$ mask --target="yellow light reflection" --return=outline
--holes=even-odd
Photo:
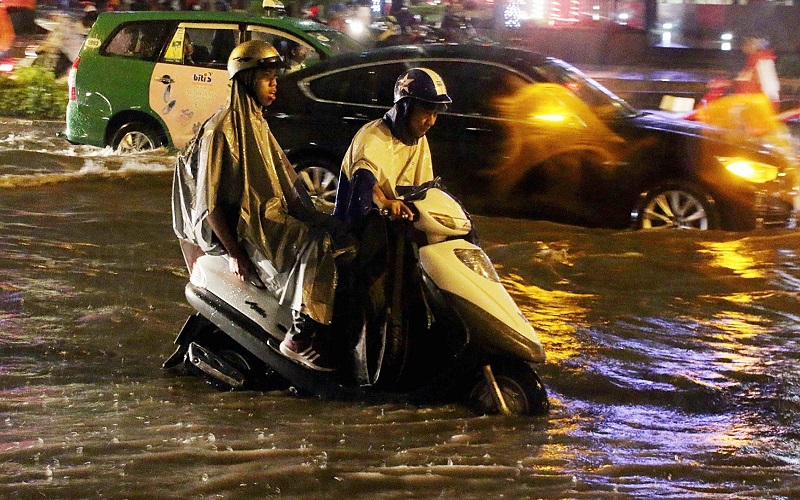
[[[709,263],[711,266],[729,269],[744,278],[764,278],[764,274],[758,267],[757,260],[744,252],[744,246],[740,240],[734,240],[725,242],[700,242],[700,246],[705,248],[698,251],[702,254],[710,255],[712,257]]]
[[[562,122],[566,120],[566,116],[559,114],[537,114],[530,117],[534,120],[537,120],[553,122]]]
[[[575,334],[578,327],[585,325],[588,309],[580,305],[580,302],[593,296],[554,290],[545,290],[532,285],[525,284],[523,279],[517,275],[503,276],[502,283],[520,307],[520,309],[539,335],[546,352],[548,361],[562,361],[581,354],[586,354],[586,346],[582,345]]]
[[[761,318],[753,315],[730,311],[726,311],[715,316],[713,322],[713,326],[723,331],[722,338],[728,339],[735,338],[736,342],[729,346],[735,351],[743,351],[739,342],[744,339],[751,338],[766,332],[766,329],[758,325],[762,322]],[[757,359],[757,357],[747,357],[746,359]],[[747,365],[752,364],[748,362]]]

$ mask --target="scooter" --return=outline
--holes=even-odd
[[[339,288],[332,325],[323,333],[330,339],[329,352],[338,352],[342,367],[334,372],[314,371],[282,355],[277,347],[292,323],[291,312],[271,294],[254,284],[243,282],[229,272],[226,256],[201,255],[182,245],[191,276],[184,293],[197,312],[189,318],[176,339],[177,349],[163,367],[184,367],[190,372],[202,375],[220,389],[257,389],[294,387],[297,391],[317,396],[347,400],[427,402],[466,402],[479,413],[542,414],[549,410],[548,392],[533,367],[545,361],[545,353],[536,333],[501,283],[489,258],[478,245],[472,221],[460,202],[433,181],[404,195],[404,201],[414,213],[412,220],[393,220],[375,213],[367,218],[359,254],[379,255],[379,259],[355,260]],[[381,263],[368,272],[368,261]],[[384,242],[371,246],[368,240]]]

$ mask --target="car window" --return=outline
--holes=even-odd
[[[385,107],[391,107],[393,103],[393,89],[398,76],[406,70],[407,66],[402,63],[387,64],[368,66],[332,73],[316,79],[309,83],[310,90],[315,97],[322,100],[337,102]]]
[[[313,30],[305,31],[306,35],[317,40],[318,42],[327,47],[335,54],[351,52],[362,50],[365,48],[361,43],[339,31],[327,29],[328,30]]]
[[[592,109],[597,116],[603,119],[611,119],[635,116],[638,112],[632,106],[576,69],[566,63],[551,61],[550,63],[537,69],[547,80],[564,86],[577,96]]]
[[[135,22],[124,25],[110,37],[107,43],[101,50],[102,55],[111,55],[148,60],[155,60],[160,53],[171,31],[169,22]]]
[[[261,26],[248,26],[249,39],[265,41],[273,45],[287,62],[291,62],[293,54],[297,54],[300,47],[301,54],[292,66],[295,69],[312,65],[320,60],[322,55],[318,52],[308,43],[293,35],[277,30]]]
[[[226,67],[228,56],[235,46],[238,38],[238,25],[182,23],[176,30],[162,58],[162,62],[223,69]]]
[[[439,73],[445,83],[448,93],[453,101],[448,107],[449,112],[466,115],[487,116],[499,116],[497,110],[496,103],[499,98],[510,96],[527,83],[523,77],[507,68],[475,61],[436,61],[428,63],[421,64]]]

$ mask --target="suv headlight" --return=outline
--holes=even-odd
[[[778,176],[779,172],[778,168],[772,165],[740,158],[720,157],[719,160],[724,165],[727,170],[737,176],[754,183],[765,183],[775,180]]]
[[[500,283],[500,279],[488,256],[480,248],[458,248],[453,250],[457,258],[474,272],[491,281]]]

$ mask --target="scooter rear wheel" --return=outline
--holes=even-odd
[[[549,402],[546,390],[540,378],[531,367],[523,363],[515,363],[511,364],[493,364],[492,368],[495,380],[511,415],[538,415],[547,413],[549,409]],[[481,373],[468,396],[468,402],[479,414],[494,414],[503,413],[496,402],[493,389],[485,377]]]
[[[222,380],[211,376],[195,368],[191,370],[206,379],[208,383],[220,391],[245,390],[273,390],[284,389],[289,386],[284,379],[273,370],[248,352],[232,339],[217,329],[207,332],[195,341],[206,349],[213,352],[220,358],[237,370],[244,376],[244,385],[240,388],[234,387]],[[188,362],[187,367],[192,365]]]

